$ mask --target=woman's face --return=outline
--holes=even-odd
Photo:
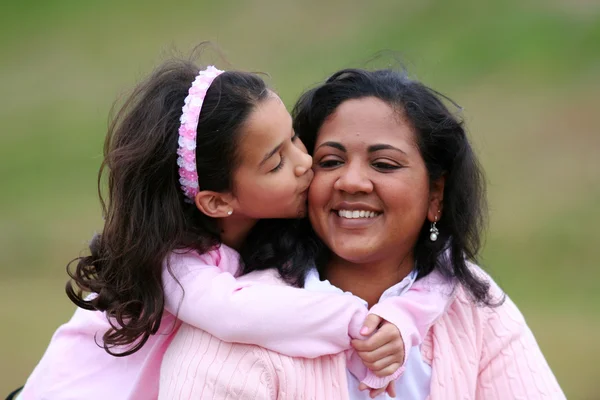
[[[354,263],[372,262],[384,259],[403,261],[405,256],[411,254],[427,215],[436,216],[438,203],[432,199],[427,170],[416,143],[412,126],[382,100],[372,97],[344,101],[324,123],[319,131],[313,155],[313,168],[315,175],[309,191],[309,218],[315,231],[333,253],[341,258]]]

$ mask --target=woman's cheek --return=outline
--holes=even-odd
[[[317,203],[322,202],[324,198],[328,196],[331,191],[333,187],[333,180],[325,173],[314,168],[314,176],[311,184],[309,190],[309,201],[314,201]]]
[[[311,205],[316,207],[319,202],[319,195],[321,192],[321,190],[319,190],[319,185],[318,178],[315,176],[309,188],[308,195],[308,202],[310,207]]]

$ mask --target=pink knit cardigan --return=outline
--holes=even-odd
[[[458,287],[445,313],[436,321],[428,332],[421,348],[422,357],[432,368],[430,400],[475,399],[489,400],[536,399],[565,399],[564,395],[537,344],[521,313],[509,298],[498,308],[478,307],[471,302],[463,289]],[[263,400],[270,399],[289,400],[304,399],[327,400],[348,399],[346,375],[346,357],[344,353],[312,359],[292,358],[255,346],[225,343],[200,330],[183,324],[166,353],[161,369],[159,399],[226,399]],[[501,294],[500,289],[492,282],[493,294]]]

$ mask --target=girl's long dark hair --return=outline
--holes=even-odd
[[[69,274],[71,278],[66,287],[67,296],[80,308],[105,311],[112,328],[102,336],[102,345],[109,354],[124,356],[139,350],[153,333],[157,332],[163,315],[164,297],[161,277],[164,263],[170,253],[178,249],[188,249],[202,253],[219,245],[220,239],[216,221],[199,212],[193,204],[186,203],[179,182],[177,156],[179,119],[184,100],[200,68],[190,62],[174,60],[164,63],[148,78],[137,86],[118,112],[109,127],[104,149],[104,159],[99,172],[98,187],[105,222],[102,232],[94,237],[89,246],[90,255],[75,259],[76,267]],[[207,92],[198,123],[196,158],[201,187],[206,190],[225,191],[231,189],[232,175],[238,161],[236,147],[243,124],[256,105],[269,95],[264,81],[254,74],[231,71],[217,77]],[[108,175],[108,190],[105,202],[101,189],[104,174]],[[253,235],[262,234],[258,228]]]
[[[414,250],[415,266],[421,278],[436,269],[446,276],[456,278],[468,292],[476,303],[490,306],[502,303],[491,297],[487,280],[479,277],[469,265],[468,260],[476,264],[482,241],[482,234],[487,218],[487,207],[484,175],[466,134],[462,121],[446,107],[441,98],[448,99],[421,83],[411,79],[404,73],[393,70],[370,71],[358,69],[345,69],[334,74],[324,83],[304,93],[293,109],[294,129],[311,153],[323,122],[346,100],[368,97],[375,97],[385,102],[411,123],[414,129],[419,149],[426,165],[431,183],[444,175],[445,179],[443,214],[438,224],[439,236],[436,242],[429,241],[429,224],[425,222],[422,228]],[[322,244],[316,255],[317,260],[326,258],[328,250]],[[313,241],[320,243],[313,231]]]

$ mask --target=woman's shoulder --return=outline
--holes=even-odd
[[[529,331],[523,316],[511,299],[505,294],[491,276],[472,263],[470,267],[477,276],[488,283],[492,302],[497,304],[490,306],[477,303],[472,297],[467,289],[459,283],[455,286],[452,299],[445,313],[437,320],[425,340],[425,354],[428,359],[434,358],[433,352],[442,352],[441,358],[451,360],[469,360],[465,365],[477,366],[477,372],[501,351],[510,347],[510,343],[520,338]],[[443,344],[434,350],[433,342]],[[460,352],[454,351],[460,348]]]
[[[476,265],[470,265],[475,274],[488,282],[493,306],[479,305],[471,299],[466,289],[458,285],[454,299],[447,312],[440,320],[440,324],[433,330],[425,354],[431,359],[435,358],[433,352],[438,352],[438,358],[452,361],[448,366],[448,372],[459,362],[465,371],[471,372],[476,377],[477,389],[481,398],[509,398],[557,398],[564,399],[564,395],[541,351],[533,334],[526,322],[524,316],[512,300],[489,275]],[[432,341],[441,344],[436,347],[431,346]]]
[[[476,277],[487,284],[489,288],[489,305],[481,304],[474,300],[467,289],[460,284],[457,284],[455,290],[455,299],[453,306],[475,314],[481,319],[485,321],[490,318],[509,318],[524,321],[523,316],[516,306],[495,280],[490,275],[479,266],[470,262],[468,266]]]
[[[506,294],[492,277],[480,267],[474,264],[468,264],[475,275],[489,285],[489,291],[491,305],[477,303],[466,288],[458,283],[455,289],[454,298],[449,306],[448,311],[442,320],[445,325],[446,329],[458,329],[462,334],[477,339],[484,347],[502,346],[529,331],[524,316],[510,297]]]

